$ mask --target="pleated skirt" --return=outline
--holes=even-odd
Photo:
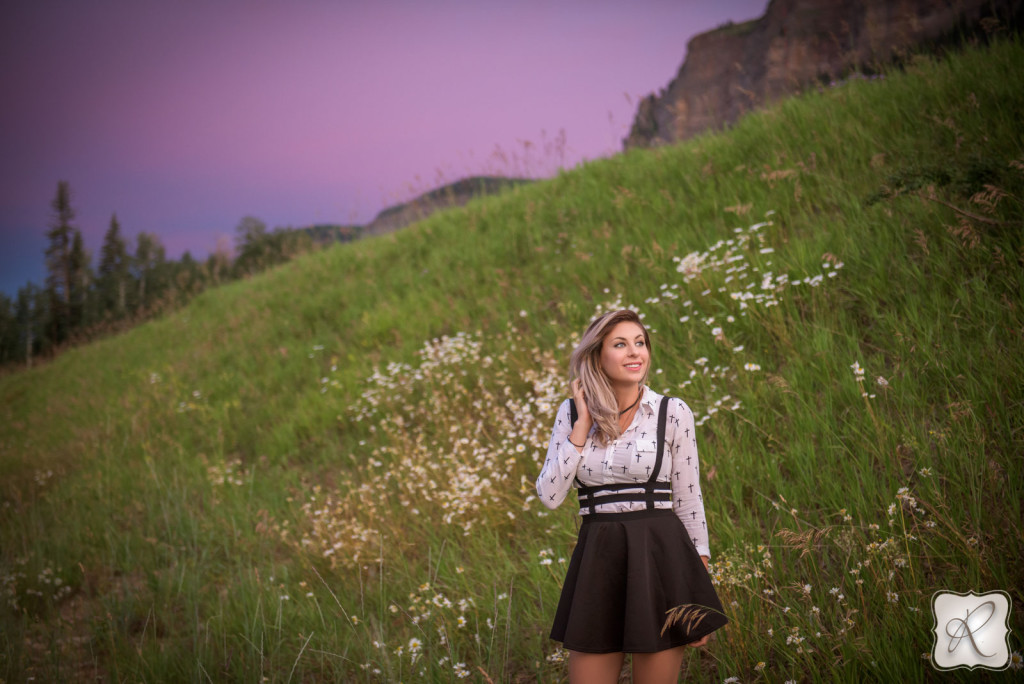
[[[626,652],[631,653],[656,652],[695,641],[728,623],[708,573],[683,524],[670,508],[645,511],[583,515],[577,543],[570,561],[551,631],[551,638],[561,642],[567,649],[590,653]],[[685,605],[689,606],[676,624],[661,632],[671,609]]]

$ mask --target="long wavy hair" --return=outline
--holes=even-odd
[[[622,322],[634,322],[641,328],[649,354],[651,350],[649,333],[636,312],[626,309],[606,313],[593,320],[570,356],[570,385],[577,378],[581,380],[588,410],[596,426],[595,440],[603,446],[620,435],[618,403],[610,381],[601,364],[601,355],[604,339],[616,325]],[[650,367],[648,362],[639,385],[646,383]]]

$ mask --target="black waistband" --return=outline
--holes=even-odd
[[[632,520],[656,517],[668,516],[677,517],[672,508],[654,508],[635,511],[631,511],[608,513],[588,513],[582,512],[581,519],[581,524],[605,522],[624,522]]]
[[[596,513],[596,506],[621,502],[634,502],[645,503],[652,509],[655,502],[672,502],[671,484],[663,481],[654,483],[621,483],[599,486],[589,486],[581,487],[578,492],[579,504],[581,509],[588,509],[591,514]],[[623,492],[621,493],[603,493],[605,492]],[[625,492],[622,490],[635,490]]]

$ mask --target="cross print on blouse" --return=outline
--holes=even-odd
[[[688,486],[691,493],[693,492],[694,483],[690,483]]]

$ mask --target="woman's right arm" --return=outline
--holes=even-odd
[[[556,508],[566,497],[572,486],[582,455],[581,451],[568,440],[571,431],[569,401],[565,400],[558,410],[548,446],[545,464],[536,482],[537,494],[542,503],[550,509]]]

